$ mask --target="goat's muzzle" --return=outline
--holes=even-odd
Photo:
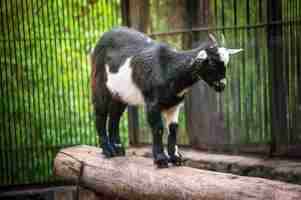
[[[220,81],[216,81],[214,82],[213,82],[212,86],[216,92],[220,92],[224,91],[226,84],[224,82]]]

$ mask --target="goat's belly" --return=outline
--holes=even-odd
[[[132,76],[132,69],[130,65],[131,58],[128,58],[123,65],[122,65],[117,73],[112,73],[109,71],[109,67],[110,66],[106,65],[107,80],[106,85],[108,89],[111,93],[114,98],[118,99],[123,102],[130,105],[144,105],[144,98],[141,91],[133,81]]]

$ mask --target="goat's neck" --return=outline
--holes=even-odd
[[[190,51],[173,52],[171,56],[170,56],[172,59],[171,64],[169,67],[169,73],[168,75],[169,83],[172,84],[173,88],[177,93],[182,91],[188,88],[198,81],[201,77],[200,69],[197,69],[195,63],[194,65],[194,61],[198,54],[202,49],[203,48],[196,48],[198,49],[188,50]]]

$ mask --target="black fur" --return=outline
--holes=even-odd
[[[152,129],[153,139],[153,152],[155,163],[160,167],[166,167],[169,159],[165,154],[162,142],[162,138],[164,127],[161,112],[178,105],[182,101],[184,97],[178,94],[183,90],[188,88],[199,80],[202,79],[219,92],[225,89],[223,85],[217,84],[221,79],[225,78],[225,68],[224,63],[220,61],[217,45],[212,42],[206,42],[201,44],[198,48],[191,50],[178,52],[172,49],[169,45],[151,40],[143,34],[132,29],[123,27],[117,28],[105,33],[99,41],[92,54],[92,60],[93,72],[92,77],[93,95],[93,99],[96,115],[96,126],[100,139],[104,154],[108,157],[119,155],[124,155],[124,149],[120,143],[119,132],[118,126],[120,118],[128,102],[123,102],[116,94],[112,95],[106,86],[106,80],[107,80],[105,68],[106,63],[110,68],[110,72],[117,73],[119,69],[128,57],[132,57],[131,64],[133,71],[133,81],[142,92],[145,102],[147,113],[147,119]],[[177,124],[173,124],[169,126],[170,132],[168,148],[169,157],[171,162],[178,163],[180,158],[174,155],[176,142]],[[202,50],[206,50],[209,59],[196,59],[198,54]],[[109,134],[107,132],[107,122]]]
[[[182,163],[182,157],[180,153],[178,152],[177,151],[178,155],[176,153],[177,134],[178,130],[178,124],[176,123],[171,123],[168,128],[169,130],[168,141],[167,146],[167,150],[169,157],[170,162],[176,165],[181,165]]]

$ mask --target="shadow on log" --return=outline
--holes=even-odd
[[[251,200],[255,199],[270,200],[301,200],[301,185],[290,184],[258,178],[253,178],[214,172],[185,167],[172,167],[165,169],[157,169],[153,164],[152,159],[136,156],[117,157],[110,159],[104,158],[99,148],[87,146],[78,146],[61,150],[57,155],[54,162],[54,170],[55,174],[67,181],[71,181],[75,183],[80,182],[80,185],[102,194],[118,197],[122,197],[122,199],[171,199],[224,200]]]

